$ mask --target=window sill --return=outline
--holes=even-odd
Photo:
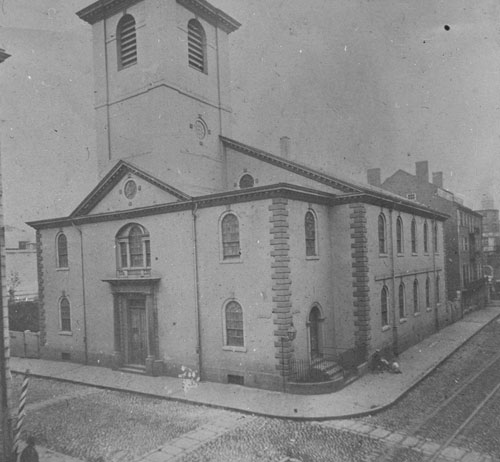
[[[379,253],[379,257],[382,258],[388,258],[388,254],[386,253]]]
[[[65,271],[69,271],[69,267],[56,267],[56,271],[60,271],[64,272]]]
[[[390,328],[390,326],[388,325],[386,325],[382,327],[382,332],[388,331]]]
[[[58,335],[65,336],[73,336],[73,332],[71,331],[59,331]]]
[[[397,253],[397,257],[404,257],[405,256],[404,253]]]
[[[247,352],[247,348],[246,347],[228,346],[223,346],[223,350],[225,351],[238,352],[245,353]]]
[[[432,310],[432,308],[428,307],[427,309],[426,307],[426,312],[431,312]]]
[[[400,318],[400,324],[405,323],[407,322],[407,318]]]
[[[306,256],[306,260],[318,260],[321,258],[317,255],[313,255],[315,256]]]
[[[418,253],[414,252],[412,252],[412,256],[418,256]]]
[[[221,259],[220,262],[222,264],[236,264],[243,263],[243,261],[242,259],[238,257],[239,258],[233,258]]]
[[[421,312],[415,312],[414,315],[414,317],[417,317],[421,315]]]

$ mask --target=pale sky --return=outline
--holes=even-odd
[[[383,179],[400,168],[414,173],[414,162],[428,159],[431,171],[443,171],[445,187],[464,196],[466,204],[479,209],[482,194],[492,195],[500,208],[500,188],[497,180],[500,169],[500,3],[496,0],[307,0],[215,0],[211,1],[243,24],[230,38],[234,139],[277,154],[281,135],[292,138],[292,159],[364,182],[366,168],[381,167]],[[0,66],[0,134],[6,223],[20,227],[24,221],[68,215],[96,184],[91,27],[79,19],[74,13],[92,2],[85,0],[0,0],[0,46],[13,56]]]

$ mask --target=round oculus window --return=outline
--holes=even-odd
[[[132,199],[135,197],[137,190],[137,185],[135,181],[133,180],[129,180],[125,183],[124,190],[124,194],[127,199]]]
[[[205,123],[200,119],[198,119],[195,123],[195,127],[196,135],[199,140],[203,140],[206,136],[207,134],[207,128]]]

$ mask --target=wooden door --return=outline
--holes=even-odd
[[[147,355],[147,327],[146,308],[145,297],[132,296],[127,299],[128,311],[128,355],[127,362],[130,364],[137,364],[144,365]]]

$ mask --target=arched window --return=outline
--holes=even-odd
[[[423,239],[424,253],[428,253],[428,225],[427,221],[425,221],[423,227]]]
[[[229,213],[224,216],[221,223],[221,227],[223,254],[223,259],[230,259],[239,258],[241,253],[240,250],[239,224],[238,219],[235,214]]]
[[[68,259],[68,252],[67,239],[64,233],[60,233],[57,238],[57,264],[59,268],[68,268],[69,264]]]
[[[254,187],[254,178],[249,174],[245,174],[240,178],[239,185],[240,189],[244,189]]]
[[[383,213],[380,213],[378,217],[378,229],[379,249],[379,253],[383,254],[387,253],[386,242],[386,222],[385,217]]]
[[[436,221],[434,224],[433,241],[434,239],[434,252],[438,252],[438,226]]]
[[[413,217],[411,224],[411,250],[413,254],[417,253],[417,234],[416,225],[416,221]]]
[[[225,320],[226,342],[226,346],[232,346],[243,347],[244,345],[243,314],[241,306],[236,301],[231,301],[226,305],[225,312]]]
[[[419,300],[419,286],[418,281],[416,278],[413,283],[413,297],[414,313],[418,313],[420,311]]]
[[[305,215],[305,236],[306,252],[306,256],[317,256],[316,237],[316,220],[314,215],[312,211],[307,211]]]
[[[399,215],[396,221],[396,240],[397,252],[398,254],[402,254],[404,250],[403,245],[403,224],[402,219]]]
[[[387,287],[384,286],[381,293],[381,317],[382,327],[386,326],[389,324],[388,317],[388,291]]]
[[[425,289],[426,304],[426,308],[430,308],[431,304],[430,303],[430,280],[428,276],[427,276],[426,280]]]
[[[70,332],[71,330],[71,313],[69,300],[65,297],[62,297],[59,304],[60,306],[60,325],[61,331],[65,331]]]
[[[119,251],[118,264],[119,269],[151,268],[150,237],[146,229],[139,225],[135,224],[131,224],[123,228],[117,235],[117,246]]]
[[[207,73],[206,52],[206,34],[201,24],[195,19],[191,19],[188,24],[188,60],[189,66],[202,72]]]
[[[398,294],[399,310],[399,315],[400,319],[402,319],[406,317],[405,308],[405,288],[403,283],[401,282],[399,286]]]
[[[118,23],[116,32],[117,42],[118,68],[121,69],[137,63],[137,51],[136,28],[136,23],[134,17],[129,14],[127,14],[122,17]]]
[[[436,277],[436,303],[440,303],[440,278],[438,274]]]

